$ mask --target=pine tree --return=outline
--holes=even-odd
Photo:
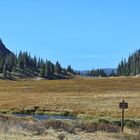
[[[45,68],[45,77],[48,78],[50,77],[51,73],[50,67],[51,65],[50,61],[46,61]]]
[[[0,52],[0,72],[3,72],[4,62],[4,58]]]
[[[74,71],[71,66],[70,64],[67,68],[67,72],[74,73]]]
[[[45,77],[45,64],[42,64],[40,72],[40,76],[43,77]]]
[[[18,67],[21,69],[25,68],[24,67],[23,55],[21,51],[20,52],[18,56]]]
[[[3,71],[3,77],[6,78],[6,64],[4,64]]]
[[[60,74],[61,72],[61,66],[58,61],[56,63],[55,70],[57,74]]]
[[[53,75],[55,71],[55,67],[53,63],[51,63],[50,66],[50,71],[51,75]]]

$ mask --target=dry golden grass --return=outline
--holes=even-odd
[[[6,133],[1,133],[0,131],[0,140],[139,140],[139,137],[131,133],[132,134],[122,133],[105,133],[101,132],[91,133],[79,132],[76,134],[69,134],[65,132],[57,132],[54,130],[49,129],[46,133],[45,135],[41,136],[35,136],[30,134],[26,132],[22,132],[20,133],[16,131],[16,133],[10,133],[12,134]]]
[[[0,140],[95,140],[93,139],[98,140],[120,140],[116,138],[113,137],[115,136],[109,136],[108,134],[104,133],[85,133],[83,132],[82,134],[82,132],[76,135],[74,134],[70,134],[62,132],[60,133],[57,132],[52,130],[49,130],[47,135],[45,136],[31,136],[27,134],[26,136],[21,134],[5,134],[1,133],[3,134],[0,133]]]
[[[46,80],[35,81],[6,81],[0,80],[0,110],[19,110],[23,107],[28,107],[34,105],[40,106],[40,110],[43,109],[47,111],[51,111],[58,112],[68,111],[80,114],[81,113],[89,114],[90,115],[103,116],[116,117],[120,117],[121,111],[118,106],[119,102],[125,99],[129,104],[129,108],[125,112],[126,117],[136,118],[140,118],[140,78],[114,78],[94,79],[90,79],[78,78],[80,79],[66,80],[54,80],[50,81]]]

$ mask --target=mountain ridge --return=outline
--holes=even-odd
[[[13,53],[7,48],[6,47],[0,38],[0,53],[4,55],[5,56],[11,54],[9,53]]]

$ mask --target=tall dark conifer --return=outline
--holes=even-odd
[[[57,74],[60,74],[61,72],[61,66],[59,62],[57,61],[56,63],[55,70]]]

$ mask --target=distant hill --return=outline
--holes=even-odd
[[[75,73],[78,73],[82,76],[87,76],[89,71],[91,70],[75,70]]]
[[[99,69],[102,70],[105,74],[106,75],[108,76],[114,73],[115,75],[117,73],[117,69],[113,68],[103,68]],[[76,70],[75,72],[80,74],[82,76],[89,76],[91,71],[92,70]],[[95,69],[95,71],[96,71],[96,70]]]

